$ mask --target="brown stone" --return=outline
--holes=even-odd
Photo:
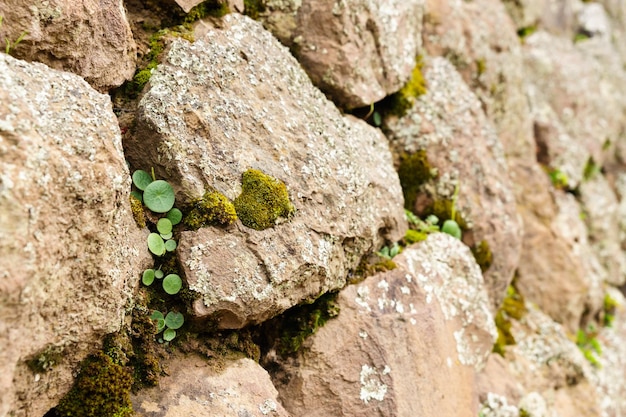
[[[41,416],[69,390],[80,361],[100,345],[102,336],[120,329],[126,307],[139,281],[139,273],[151,259],[146,249],[145,234],[136,227],[129,206],[130,176],[123,155],[119,128],[108,96],[99,94],[76,75],[53,70],[41,64],[30,64],[0,53],[0,259],[0,401],[0,415],[23,416]]]

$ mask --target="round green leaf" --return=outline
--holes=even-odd
[[[165,330],[163,334],[163,339],[168,342],[173,340],[176,336],[176,331],[168,328],[168,329]]]
[[[164,318],[163,314],[159,311],[158,310],[154,310],[150,317],[152,319],[156,320],[160,319],[164,319]]]
[[[170,239],[166,241],[165,240],[165,245],[166,251],[171,252],[172,252],[176,249],[177,245],[176,241]]]
[[[184,317],[182,313],[174,312],[170,311],[166,316],[165,319],[165,323],[168,328],[173,329],[175,330],[181,328],[184,323]]]
[[[455,220],[446,220],[443,224],[441,230],[441,231],[450,235],[458,239],[461,239],[461,235],[462,235],[461,229]]]
[[[172,208],[168,213],[167,211],[166,217],[171,221],[172,225],[175,225],[181,222],[183,216],[181,211],[180,210],[176,208]]]
[[[147,286],[151,285],[153,283],[155,276],[155,271],[152,269],[148,269],[143,272],[142,279],[142,283]]]
[[[170,220],[166,218],[162,218],[158,220],[157,225],[157,229],[161,235],[166,235],[171,233],[172,231],[172,224]]]
[[[146,171],[140,170],[136,170],[132,175],[132,179],[135,186],[140,190],[145,190],[148,185],[152,182],[152,179],[150,175]]]
[[[162,256],[166,251],[164,242],[162,238],[158,234],[154,233],[150,233],[147,240],[149,249],[154,255],[158,256]]]
[[[182,280],[178,275],[174,274],[169,274],[164,278],[163,283],[163,288],[167,294],[173,295],[178,293],[182,287]]]
[[[143,203],[143,196],[141,192],[134,190],[129,193],[136,199],[140,202]]]
[[[163,271],[159,269],[155,271],[155,278],[160,279],[162,279],[164,275]]]
[[[175,199],[174,191],[170,184],[162,180],[158,180],[150,183],[146,188],[143,195],[144,203],[150,210],[156,213],[166,213],[173,207]]]
[[[173,233],[169,232],[171,233],[165,234],[160,234],[161,237],[165,240],[171,239],[173,237]]]
[[[166,327],[164,319],[157,319],[157,334],[161,332]]]

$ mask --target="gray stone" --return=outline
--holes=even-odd
[[[211,186],[233,201],[241,191],[242,173],[252,167],[285,182],[296,211],[292,218],[264,231],[251,230],[239,223],[228,229],[208,228],[182,234],[180,241],[180,261],[190,288],[201,293],[201,299],[194,304],[195,314],[203,318],[220,312],[220,327],[235,328],[262,321],[306,299],[313,298],[326,291],[343,287],[349,274],[356,269],[362,257],[381,247],[383,240],[398,241],[406,229],[401,189],[392,163],[387,141],[380,131],[355,118],[343,116],[310,82],[293,57],[259,24],[244,16],[233,14],[223,18],[223,29],[214,29],[193,44],[180,40],[174,42],[162,65],[157,68],[139,105],[137,133],[126,143],[127,157],[136,167],[154,167],[158,175],[172,183],[182,204],[201,195]]]
[[[99,94],[76,75],[53,70],[41,64],[30,64],[0,53],[0,258],[0,395],[0,415],[23,416],[42,416],[70,389],[79,361],[99,346],[104,335],[118,330],[122,324],[124,309],[139,281],[139,273],[151,259],[146,249],[145,234],[135,226],[129,203],[130,176],[123,156],[120,133],[108,96]]]

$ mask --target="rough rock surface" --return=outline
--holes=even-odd
[[[278,394],[265,370],[252,360],[244,358],[228,364],[221,373],[211,368],[207,361],[195,355],[181,357],[177,356],[166,364],[168,375],[160,379],[159,387],[142,390],[131,398],[136,417],[211,417],[215,416],[228,417],[260,417],[264,416],[283,417],[289,416],[277,399]]]
[[[0,53],[0,259],[0,404],[0,415],[27,416],[43,415],[71,386],[76,365],[89,351],[99,345],[104,334],[119,330],[125,307],[138,281],[139,272],[149,258],[143,233],[136,227],[129,207],[130,176],[123,156],[119,128],[112,112],[110,98],[97,93],[76,75],[55,71],[41,64],[30,64]]]
[[[228,229],[208,228],[182,234],[178,253],[189,287],[202,295],[195,305],[195,314],[203,317],[220,312],[222,328],[237,328],[251,322],[258,323],[306,299],[345,285],[348,274],[357,267],[362,256],[380,247],[384,238],[394,242],[402,237],[405,229],[402,195],[386,140],[378,130],[353,117],[343,117],[308,80],[288,51],[257,23],[242,15],[228,15],[223,19],[224,29],[215,29],[193,44],[183,41],[175,41],[161,66],[156,69],[139,107],[137,134],[126,143],[127,157],[136,167],[154,167],[158,175],[174,184],[181,202],[201,196],[211,186],[233,201],[241,191],[242,173],[252,167],[285,182],[296,213],[290,220],[262,231],[246,228],[240,222]]]
[[[394,259],[398,268],[373,276],[358,284],[347,287],[338,296],[339,314],[305,342],[304,348],[298,356],[282,362],[272,377],[280,394],[279,398],[286,409],[294,415],[307,416],[344,416],[367,415],[394,416],[477,416],[476,373],[483,367],[496,335],[480,270],[467,247],[448,235],[438,233],[408,248]]]
[[[120,85],[134,75],[136,46],[126,17],[122,0],[79,0],[53,0],[40,2],[14,1],[0,3],[0,16],[4,16],[0,30],[0,39],[4,50],[5,40],[15,42],[23,32],[28,32],[24,38],[12,51],[15,56],[25,60],[42,62],[53,68],[67,71],[80,75],[95,88],[102,92]]]
[[[469,227],[462,238],[469,247],[477,245],[483,240],[487,242],[493,254],[493,263],[484,275],[494,311],[499,306],[506,288],[513,276],[519,256],[521,240],[521,231],[502,146],[492,125],[485,116],[479,101],[466,85],[450,63],[443,58],[435,58],[426,62],[423,72],[429,92],[418,97],[413,107],[401,118],[391,117],[384,122],[396,154],[411,154],[425,149],[429,165],[438,170],[438,176],[422,185],[413,210],[418,214],[438,200],[451,200],[458,186],[458,196],[456,207]]]
[[[261,17],[265,25],[285,44],[290,46],[314,83],[336,103],[345,108],[353,108],[369,105],[400,89],[409,78],[412,70],[416,64],[416,57],[420,52],[422,11],[424,0],[350,0],[338,2],[329,0],[304,0],[300,1],[267,1],[268,12]]]
[[[582,351],[565,333],[565,329],[527,302],[528,312],[521,320],[513,320],[512,333],[517,341],[515,345],[507,346],[505,358],[493,354],[479,380],[483,416],[519,416],[522,409],[533,416],[611,416],[619,415],[624,408],[624,385],[616,381],[623,381],[626,356],[623,343],[618,341],[624,332],[623,315],[624,296],[614,290],[611,294],[620,304],[617,313],[616,326],[602,328],[594,337],[600,344],[603,353],[595,354],[599,366],[593,366],[583,355]]]

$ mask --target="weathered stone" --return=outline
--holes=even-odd
[[[495,330],[487,296],[480,271],[467,247],[448,235],[437,233],[410,247],[394,258],[398,268],[369,278],[340,292],[337,301],[341,313],[307,339],[297,357],[290,359],[273,358],[279,362],[278,370],[272,377],[280,394],[279,398],[286,409],[294,415],[321,416],[345,416],[368,415],[393,416],[477,416],[476,374],[483,366],[495,340]]]
[[[268,1],[266,5],[267,11],[261,17],[265,25],[285,44],[291,48],[315,84],[336,103],[345,108],[353,108],[369,105],[400,89],[407,81],[416,63],[416,57],[420,52],[422,11],[424,0],[387,0],[383,1],[361,0],[350,0],[339,2],[328,0],[305,0],[301,1]]]
[[[429,91],[417,99],[413,107],[402,118],[390,117],[385,120],[385,126],[396,154],[413,154],[421,150],[425,151],[430,166],[438,171],[436,178],[415,179],[416,183],[422,181],[412,209],[418,214],[426,213],[439,202],[452,199],[456,189],[458,193],[456,208],[466,225],[463,240],[469,247],[476,246],[485,241],[493,254],[493,262],[484,275],[494,311],[498,307],[516,268],[521,244],[521,231],[502,146],[493,127],[484,114],[479,101],[466,85],[450,63],[441,57],[426,62],[423,72]]]
[[[167,368],[167,376],[161,377],[158,387],[142,390],[132,396],[133,408],[137,417],[184,417],[193,416],[198,417],[229,416],[236,417],[289,416],[277,399],[277,392],[273,385],[267,372],[251,359],[240,359],[227,364],[226,369],[220,372],[212,368],[206,361],[195,355],[183,356],[176,356],[164,364]]]
[[[74,1],[62,0],[53,0],[41,2],[14,1],[0,3],[0,16],[4,16],[0,30],[0,39],[4,47],[5,40],[13,43],[26,31],[25,38],[16,46],[11,48],[11,53],[22,59],[41,62],[53,68],[72,72],[81,76],[95,88],[102,92],[120,85],[133,76],[135,70],[136,48],[128,22],[126,18],[122,0],[107,0],[103,1],[89,0]]]
[[[578,16],[584,4],[579,0],[505,0],[503,1],[518,30],[531,30],[539,28],[564,37],[572,40],[578,27]]]
[[[219,2],[224,4],[226,4],[231,12],[237,12],[242,13],[244,10],[244,0],[224,0]],[[175,0],[178,5],[186,12],[184,13],[189,13],[192,8],[204,2],[204,0]]]
[[[178,253],[189,287],[202,295],[194,305],[195,314],[201,317],[221,313],[220,327],[235,328],[262,321],[308,298],[314,298],[326,291],[343,287],[350,272],[355,270],[363,256],[380,247],[384,239],[398,241],[406,228],[401,190],[385,137],[376,129],[357,119],[343,116],[310,82],[293,57],[259,24],[244,16],[233,14],[223,18],[224,29],[214,29],[193,44],[180,40],[174,42],[162,65],[155,70],[139,107],[138,124],[136,135],[126,143],[127,157],[136,167],[154,167],[157,174],[174,185],[181,203],[202,196],[210,186],[233,200],[241,193],[242,172],[253,168],[284,182],[296,211],[291,219],[277,223],[273,228],[257,231],[238,224],[228,229],[208,228],[182,234]]]
[[[41,416],[59,400],[71,386],[78,363],[99,344],[102,335],[119,330],[126,306],[138,281],[139,272],[150,259],[146,249],[145,236],[135,225],[129,206],[130,177],[123,155],[119,128],[112,111],[109,97],[97,93],[76,75],[55,71],[41,64],[29,64],[0,53],[0,259],[0,393],[0,415],[25,416]]]

